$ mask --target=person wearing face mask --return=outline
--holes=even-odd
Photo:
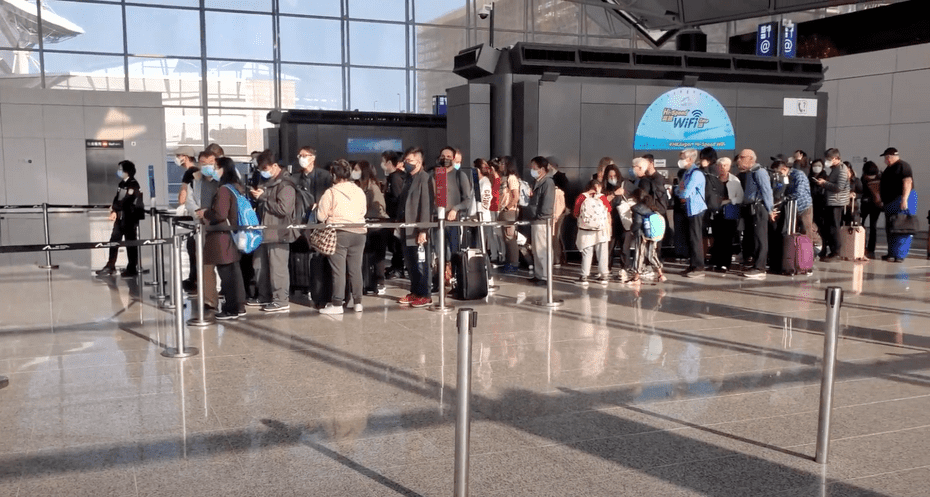
[[[617,165],[612,163],[604,168],[602,185],[605,197],[611,207],[611,222],[607,232],[609,239],[607,251],[607,262],[609,270],[613,272],[613,260],[618,246],[620,250],[620,261],[619,280],[624,281],[627,271],[631,268],[630,251],[632,244],[632,233],[625,227],[621,214],[620,204],[625,201],[632,190],[632,183],[623,177]],[[600,258],[600,252],[596,252]],[[631,223],[632,218],[628,219]]]
[[[704,213],[707,209],[705,198],[706,183],[704,174],[696,164],[698,157],[698,150],[689,148],[682,151],[678,163],[678,168],[686,170],[678,186],[678,195],[684,205],[687,216],[688,244],[690,259],[690,263],[687,269],[681,273],[684,277],[699,278],[704,276],[703,222]]]
[[[454,159],[456,153],[454,148],[447,146],[440,151],[437,167],[432,172],[436,195],[435,204],[436,208],[442,207],[446,208],[445,215],[447,221],[455,221],[466,217],[470,206],[474,201],[474,190],[469,175],[460,169],[456,169]],[[450,265],[451,254],[458,251],[460,247],[460,227],[447,227],[445,235],[446,247],[433,247],[434,250],[445,249],[447,265]]]
[[[204,222],[204,212],[211,204],[217,192],[220,173],[216,169],[216,158],[212,152],[205,150],[199,154],[198,161],[201,166],[195,175],[193,184],[189,186],[185,207],[189,215],[193,217],[195,221]],[[218,304],[218,298],[216,290],[216,279],[214,267],[206,264],[203,267],[204,292],[204,303],[207,308],[216,309]],[[200,290],[196,285],[197,275],[200,265],[196,258],[196,237],[189,237],[187,241],[187,251],[191,262],[189,279],[182,283],[186,291],[193,293]]]
[[[139,183],[135,180],[136,167],[131,161],[125,160],[119,163],[116,173],[120,179],[117,192],[110,206],[110,213],[108,218],[113,224],[110,242],[129,241],[137,241],[137,230],[140,219],[144,216],[144,208],[142,204],[142,194]],[[129,278],[138,276],[138,247],[127,247],[128,265],[122,272],[120,276]],[[110,247],[108,261],[104,267],[95,273],[100,276],[107,276],[115,274],[116,270],[115,266],[118,254],[118,247]]]
[[[554,214],[553,241],[553,266],[557,268],[566,263],[566,258],[563,240],[564,221],[568,214],[565,200],[569,185],[569,181],[565,173],[560,171],[557,163],[554,157],[549,158],[553,182],[556,188],[556,196]]]
[[[344,312],[343,306],[346,293],[346,282],[350,284],[355,312],[362,312],[363,278],[363,254],[366,243],[366,228],[362,227],[336,228],[337,240],[335,253],[328,257],[333,279],[332,301],[319,311],[323,315],[338,315]],[[318,215],[320,222],[334,224],[361,224],[365,222],[367,206],[365,193],[352,179],[353,175],[361,178],[361,171],[352,166],[343,158],[332,163],[331,172],[334,178],[334,185],[320,197]],[[383,211],[383,203],[378,216]],[[363,165],[368,166],[367,160]]]
[[[597,252],[599,269],[598,278],[599,282],[606,286],[609,282],[608,253],[608,243],[610,239],[610,212],[612,208],[610,201],[602,193],[602,184],[593,178],[588,184],[586,190],[576,198],[572,212],[574,217],[579,220],[579,228],[576,235],[576,247],[582,252],[581,273],[579,280],[580,286],[587,287],[590,270],[595,252]],[[585,208],[584,218],[582,218],[582,208],[583,204]]]
[[[711,168],[715,170],[718,179],[723,187],[723,196],[721,200],[722,210],[713,219],[713,230],[715,242],[711,250],[711,263],[716,272],[726,273],[731,265],[733,253],[733,242],[736,235],[740,214],[741,205],[743,201],[743,190],[739,180],[731,172],[732,162],[730,158],[724,157],[717,160],[716,165]]]
[[[254,265],[256,276],[258,295],[257,299],[248,299],[247,306],[261,306],[261,310],[268,313],[289,311],[289,298],[290,277],[288,268],[289,254],[289,243],[294,241],[297,237],[295,230],[282,228],[294,223],[296,188],[289,174],[276,162],[273,151],[264,150],[258,159],[258,167],[264,180],[260,188],[251,190],[251,195],[257,200],[258,206],[257,213],[261,224],[269,228],[264,231],[262,243],[255,252]]]
[[[236,319],[245,314],[245,286],[239,263],[243,254],[239,251],[230,231],[207,231],[203,253],[205,267],[215,268],[220,276],[224,300],[223,309],[214,316],[219,320],[229,320]],[[217,160],[217,165],[204,166],[202,170],[204,176],[210,178],[217,186],[216,193],[208,208],[202,212],[201,217],[206,224],[235,226],[239,224],[236,194],[246,196],[246,188],[240,181],[234,162],[230,158],[224,157]],[[211,288],[217,288],[214,280]],[[212,157],[212,152],[206,152]]]
[[[843,211],[849,203],[850,197],[850,186],[848,170],[842,162],[839,151],[835,148],[829,148],[824,155],[824,162],[830,165],[831,171],[826,179],[821,178],[816,181],[826,192],[826,205],[824,219],[827,226],[827,231],[821,234],[824,243],[820,253],[820,261],[825,262],[832,262],[839,256],[842,240],[839,234],[842,222]]]
[[[386,291],[385,282],[385,273],[387,241],[392,235],[393,230],[389,228],[367,229],[362,268],[362,272],[364,284],[363,293],[383,295]],[[364,192],[367,207],[364,219],[369,222],[377,223],[389,220],[384,196],[376,174],[374,166],[364,159],[355,164],[351,177],[357,186]]]
[[[391,220],[398,221],[398,202],[404,187],[406,172],[405,174],[400,155],[397,151],[386,151],[382,153],[381,166],[385,176],[384,193],[386,212]],[[386,271],[385,278],[390,279],[396,277],[404,277],[404,245],[401,239],[392,231],[387,239],[388,249],[392,253],[390,269]]]
[[[185,205],[188,190],[185,188],[193,183],[193,175],[197,170],[195,156],[195,152],[193,148],[189,146],[180,146],[174,150],[175,159],[175,163],[179,166],[185,169],[181,181],[182,185],[178,194],[178,205]]]
[[[540,286],[547,285],[547,279],[552,276],[548,273],[548,248],[552,241],[547,238],[546,225],[537,221],[552,222],[555,200],[555,186],[550,174],[548,158],[537,156],[530,160],[531,174],[536,181],[533,187],[533,192],[530,200],[529,211],[533,214],[532,219],[536,222],[531,225],[531,230],[534,264],[533,269],[534,275],[529,281]]]
[[[813,222],[816,229],[812,240],[816,249],[819,250],[823,245],[823,241],[821,234],[826,232],[828,228],[828,224],[825,220],[826,206],[826,192],[817,180],[828,178],[828,171],[825,171],[823,160],[817,159],[811,162],[811,170],[809,178],[809,183],[812,200],[813,216]]]
[[[397,220],[406,223],[427,223],[433,220],[435,193],[435,185],[430,176],[423,168],[424,155],[422,149],[413,147],[405,151],[403,162],[405,171],[407,174],[403,190],[398,201]],[[410,283],[410,292],[404,297],[398,300],[398,304],[414,307],[426,307],[432,304],[430,293],[430,262],[427,254],[431,253],[429,245],[429,228],[410,227],[402,229],[404,244],[406,267]]]
[[[668,235],[670,224],[668,221],[669,193],[666,187],[666,177],[657,171],[655,167],[654,158],[653,154],[646,154],[641,157],[646,161],[638,166],[643,168],[642,174],[636,171],[636,161],[634,161],[634,171],[638,178],[638,187],[644,190],[645,193],[651,197],[658,210],[658,212],[664,219],[666,223],[666,235],[663,239],[663,243],[672,243],[674,238]]]
[[[298,187],[308,192],[313,199],[320,199],[323,193],[333,185],[332,174],[321,167],[316,167],[315,163],[317,154],[315,149],[309,146],[304,146],[299,150],[298,157],[298,161],[300,168],[300,172],[294,180]],[[317,206],[314,205],[310,207],[310,213],[305,213],[304,217],[311,223],[316,222],[316,216],[312,213]]]

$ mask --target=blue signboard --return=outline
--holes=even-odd
[[[776,22],[771,22],[758,25],[757,36],[756,55],[773,57],[777,55],[779,51],[778,43],[779,41],[779,24]]]
[[[383,138],[347,138],[347,153],[353,154],[376,153],[380,154],[381,152],[390,150],[397,151],[403,150],[401,139]]]
[[[788,58],[794,58],[796,54],[797,36],[797,31],[796,26],[793,22],[789,22],[783,26],[781,44],[781,56]]]
[[[634,140],[634,150],[680,150],[686,148],[703,148],[708,146],[724,150],[735,150],[735,133],[726,109],[710,94],[697,88],[684,87],[671,90],[658,97],[647,109],[639,123]]]

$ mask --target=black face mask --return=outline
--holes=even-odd
[[[408,162],[405,162],[403,165],[406,173],[411,173],[416,167],[415,165]]]
[[[443,158],[439,159],[439,165],[443,167],[448,167],[452,165],[452,160],[450,159]]]

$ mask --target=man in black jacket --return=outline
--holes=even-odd
[[[131,161],[125,160],[120,162],[117,174],[121,179],[118,189],[110,208],[109,220],[113,222],[113,228],[109,242],[118,242],[122,240],[137,241],[137,230],[140,219],[144,216],[144,208],[142,202],[142,194],[139,183],[135,180],[136,166]],[[128,266],[121,272],[121,277],[136,277],[138,273],[138,247],[127,247]],[[106,276],[114,274],[116,270],[115,266],[118,253],[118,247],[110,247],[109,252],[109,259],[105,266],[96,272],[97,275]]]
[[[424,169],[423,162],[424,158],[423,151],[419,148],[413,147],[404,152],[404,168],[407,174],[403,190],[398,201],[397,220],[406,223],[425,223],[433,221],[435,186],[432,178]],[[410,293],[397,301],[399,304],[414,307],[428,307],[432,302],[430,295],[430,262],[427,257],[430,252],[428,236],[430,228],[402,228],[405,257],[410,284]]]
[[[402,194],[406,177],[399,153],[394,151],[384,151],[382,155],[381,167],[385,175],[384,195],[387,213],[391,220],[398,221],[398,203]],[[402,277],[404,272],[404,246],[400,238],[392,234],[388,240],[388,249],[392,253],[391,266],[386,272],[386,278]]]

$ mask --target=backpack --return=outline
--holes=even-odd
[[[586,196],[585,200],[582,202],[578,218],[578,228],[584,230],[599,231],[607,227],[608,219],[608,212],[606,207],[601,199],[595,196]]]
[[[653,213],[643,219],[642,233],[644,238],[651,241],[659,241],[663,239],[666,229],[665,219],[657,213]]]
[[[784,182],[781,175],[777,171],[771,170],[767,170],[770,180],[771,187],[773,195],[773,205],[777,207],[784,202],[787,186]]]
[[[245,229],[232,232],[232,236],[235,243],[240,252],[248,254],[253,252],[261,245],[263,238],[263,234],[262,230]],[[236,198],[238,215],[238,222],[240,226],[256,226],[260,224],[257,214],[248,199],[230,185],[225,185],[233,194]]]
[[[522,179],[520,179],[519,197],[518,204],[520,207],[524,207],[529,206],[532,189],[528,182]]]
[[[553,213],[553,217],[557,219],[562,216],[565,211],[566,207],[565,198],[565,194],[563,190],[557,187],[555,189],[555,195]]]
[[[705,200],[708,210],[713,211],[718,211],[722,208],[723,184],[716,175],[705,172]]]
[[[297,182],[294,183],[296,193],[295,198],[295,221],[301,224],[306,223],[311,213],[311,209],[315,202],[312,194],[309,189]]]

